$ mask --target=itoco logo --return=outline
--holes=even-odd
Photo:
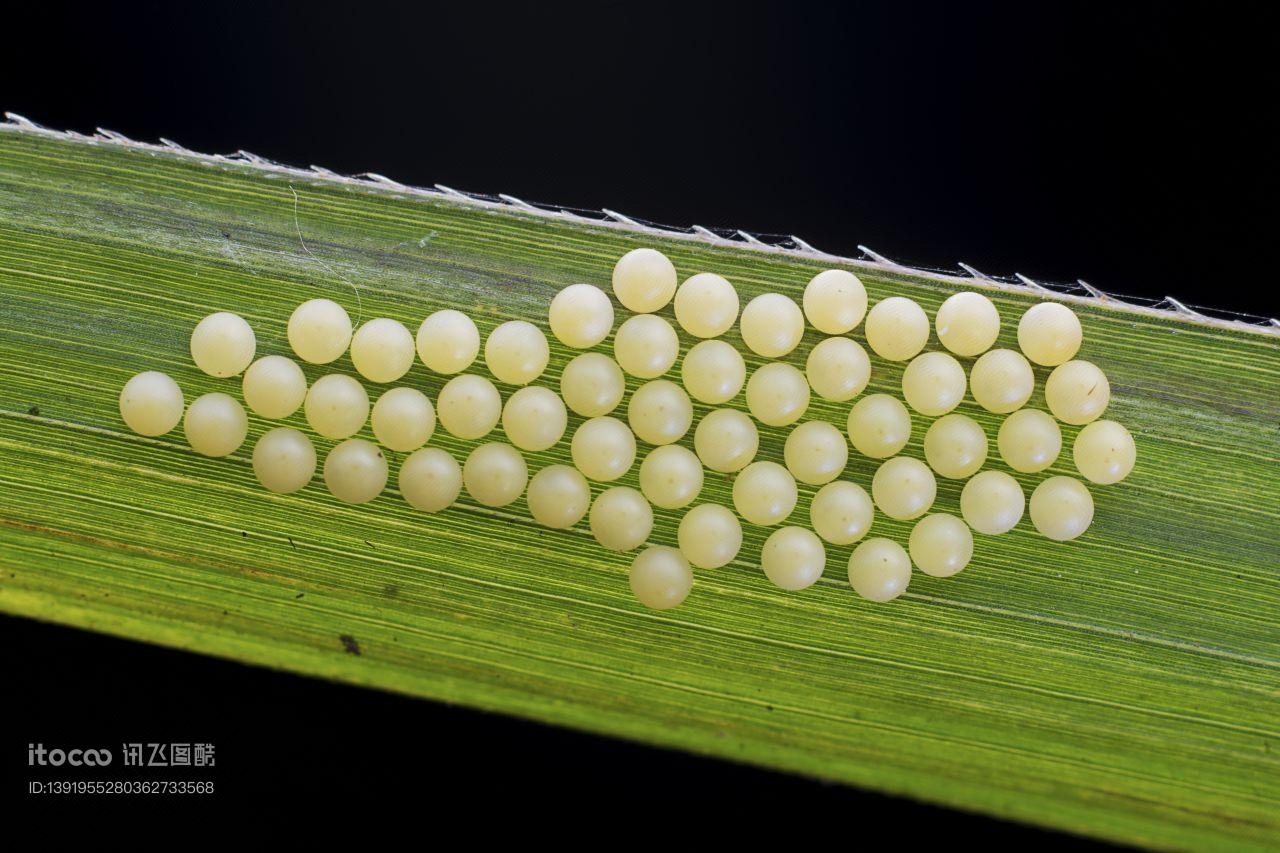
[[[68,750],[56,749],[46,750],[43,744],[28,744],[29,766],[61,766],[65,764],[73,766],[102,766],[109,765],[112,761],[112,753],[106,749],[74,749]]]

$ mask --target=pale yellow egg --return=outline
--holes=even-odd
[[[622,552],[629,551],[645,543],[652,529],[653,523],[652,509],[641,493],[629,487],[614,487],[604,491],[595,500],[590,509],[589,524],[591,531],[597,542],[608,550]]]
[[[473,374],[462,374],[450,379],[441,389],[436,402],[437,416],[441,425],[452,435],[465,439],[478,439],[488,434],[498,423],[502,410],[501,396],[493,383],[486,378]]]
[[[785,426],[796,422],[808,408],[810,400],[809,384],[803,373],[791,364],[775,362],[760,367],[752,375],[747,384],[746,395],[747,406],[752,415],[762,423],[771,426]]]
[[[480,346],[480,334],[473,320],[462,312],[450,308],[432,313],[423,321],[418,330],[415,341],[418,356],[426,367],[436,373],[444,375],[455,375],[467,369],[476,359]]]
[[[553,334],[567,346],[578,349],[585,349],[596,345],[605,339],[612,330],[614,319],[613,306],[607,294],[601,289],[590,284],[581,283],[568,286],[557,293],[549,306],[549,325]]]
[[[1131,473],[1136,463],[1136,445],[1130,432],[1119,423],[1109,420],[1100,420],[1089,424],[1080,431],[1073,445],[1073,456],[1077,468],[1089,481],[1099,484],[1113,484],[1122,480]]]
[[[462,468],[453,456],[439,448],[423,448],[413,452],[402,462],[398,478],[398,488],[403,498],[414,508],[426,512],[439,512],[453,505],[461,493],[463,483]]]
[[[851,444],[865,456],[876,459],[887,458],[896,454],[906,445],[911,436],[912,424],[910,415],[903,403],[896,398],[885,394],[876,394],[862,398],[851,408],[847,421],[847,431]]]
[[[911,575],[911,563],[908,554],[898,543],[886,538],[873,538],[862,543],[853,551],[848,564],[848,577],[850,584],[857,594],[868,600],[881,603],[896,599],[908,588]]]
[[[694,443],[695,452],[703,465],[712,470],[722,473],[732,473],[740,470],[752,462],[758,450],[759,444],[758,430],[750,417],[740,411],[731,409],[718,409],[709,413],[700,420],[695,430]]]
[[[721,405],[734,397],[741,391],[746,379],[746,368],[743,356],[731,345],[721,340],[707,340],[697,344],[686,353],[682,362],[681,377],[684,387],[693,398],[710,405]]]
[[[833,480],[843,472],[848,460],[848,443],[844,434],[830,423],[823,421],[809,421],[794,428],[787,437],[784,446],[784,460],[787,468],[798,481],[810,485],[823,485]]]
[[[330,493],[341,501],[354,504],[366,503],[376,498],[385,488],[388,477],[388,463],[381,450],[374,444],[362,439],[348,439],[334,447],[326,458],[323,470],[323,478]]]
[[[866,535],[874,519],[874,509],[871,497],[861,486],[847,481],[837,481],[825,485],[813,498],[810,505],[810,519],[814,530],[823,539],[835,545],[848,545],[861,539]]]
[[[472,450],[463,466],[463,484],[468,494],[478,503],[491,507],[499,507],[511,504],[523,494],[528,480],[528,467],[523,457],[513,446],[499,442],[491,442],[479,446]]]
[[[761,565],[765,574],[776,586],[789,591],[801,590],[813,585],[821,576],[825,567],[825,549],[820,539],[810,530],[800,527],[784,527],[772,533],[766,540],[761,551]]]
[[[741,525],[736,515],[725,507],[714,504],[701,504],[688,511],[683,517],[678,528],[678,541],[680,550],[693,566],[704,569],[722,568],[736,558],[742,546],[743,535]]]
[[[172,430],[182,418],[184,407],[184,400],[182,392],[176,381],[166,374],[156,371],[145,371],[130,378],[121,391],[119,398],[119,411],[127,426],[137,434],[145,436],[159,436]]]
[[[684,436],[692,425],[693,411],[692,404],[688,396],[680,386],[666,380],[655,380],[641,385],[632,395],[628,405],[628,422],[635,436],[647,443],[655,445],[671,444]]]
[[[744,519],[754,524],[765,526],[777,524],[789,517],[797,504],[798,492],[795,479],[785,467],[770,461],[758,461],[749,465],[740,472],[734,481],[732,492],[735,508]]]
[[[628,252],[616,263],[612,275],[612,285],[614,293],[620,303],[629,310],[638,314],[645,314],[658,311],[670,302],[676,291],[677,273],[671,261],[659,251],[649,248],[639,248]]]
[[[889,297],[879,302],[868,312],[864,327],[864,334],[871,349],[884,359],[891,361],[905,361],[914,357],[923,349],[929,339],[930,327],[928,316],[916,302],[904,297]]]
[[[350,349],[352,362],[357,372],[370,381],[377,383],[391,383],[403,377],[413,365],[416,353],[414,337],[402,323],[388,318],[376,318],[363,323],[351,338]]]
[[[839,402],[851,400],[865,389],[870,379],[871,369],[870,359],[860,344],[848,338],[832,337],[819,342],[811,351],[806,361],[805,373],[812,390],[824,399]]]
[[[804,313],[811,325],[819,331],[829,335],[842,335],[854,329],[862,320],[867,308],[868,300],[864,285],[854,274],[846,270],[832,269],[820,273],[813,277],[807,285],[802,299]]]
[[[493,376],[499,381],[513,385],[526,385],[539,377],[548,365],[550,353],[549,345],[544,334],[537,326],[525,321],[508,321],[493,329],[486,341],[484,353],[486,365]]]
[[[589,479],[604,482],[616,480],[630,470],[636,456],[636,441],[633,433],[622,421],[611,417],[598,417],[586,421],[577,428],[571,441],[571,454],[575,467]]]
[[[799,306],[790,298],[780,294],[772,293],[758,296],[751,300],[743,310],[739,323],[742,338],[747,347],[757,354],[769,358],[779,358],[792,352],[800,342],[804,332],[805,318]]]
[[[1022,354],[1009,349],[996,349],[983,354],[971,368],[969,380],[970,390],[976,402],[988,411],[1002,414],[1012,412],[1026,404],[1034,390],[1035,378],[1030,364]]]
[[[989,449],[987,436],[981,426],[971,418],[960,414],[950,414],[938,419],[927,430],[923,442],[926,461],[938,475],[953,479],[964,479],[978,472],[986,461]]]
[[[659,610],[666,610],[679,605],[686,599],[693,586],[693,575],[688,562],[677,550],[664,546],[652,546],[641,552],[634,558],[629,578],[630,585],[634,595],[644,606]]]
[[[597,353],[587,353],[574,358],[563,369],[560,384],[561,396],[570,409],[581,416],[590,418],[606,415],[615,409],[625,393],[625,377],[620,367],[610,357]]]
[[[739,299],[736,291],[726,279],[713,273],[698,273],[681,284],[675,295],[674,309],[677,322],[690,334],[700,338],[713,338],[723,334],[734,325],[739,309]]]

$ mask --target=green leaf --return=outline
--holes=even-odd
[[[467,501],[436,516],[416,513],[393,493],[363,507],[338,504],[318,482],[295,496],[271,495],[255,483],[246,447],[230,459],[205,459],[187,449],[179,431],[152,441],[128,433],[115,404],[125,379],[144,368],[170,372],[188,395],[239,388],[196,371],[186,349],[192,324],[214,309],[240,312],[257,329],[260,354],[286,353],[285,320],[299,300],[328,295],[358,313],[416,323],[430,311],[454,306],[475,316],[483,332],[511,317],[542,321],[551,295],[577,280],[607,284],[613,260],[635,245],[659,246],[685,275],[708,269],[728,276],[746,298],[772,289],[793,294],[832,260],[577,220],[102,140],[90,142],[6,126],[0,134],[0,611],[308,674],[484,708],[839,781],[1095,836],[1168,848],[1267,848],[1280,835],[1280,337],[1092,300],[1073,303],[1087,330],[1083,355],[1108,371],[1115,396],[1107,415],[1129,426],[1138,441],[1139,467],[1125,483],[1094,489],[1097,521],[1081,540],[1059,545],[1035,534],[1027,521],[1004,537],[979,536],[973,565],[950,580],[916,574],[907,595],[888,606],[862,602],[843,581],[849,549],[831,548],[826,579],[801,594],[773,589],[754,563],[765,531],[751,528],[740,560],[723,570],[699,572],[690,600],[673,612],[646,611],[634,602],[625,579],[631,556],[604,552],[583,529],[556,533],[532,525],[523,501],[496,512]],[[1027,290],[864,264],[857,269],[874,299],[905,294],[930,310],[962,286],[986,290],[1006,318],[1000,344],[1012,346],[1015,317],[1041,297]],[[1210,298],[1218,276],[1254,274],[1188,256],[1187,275]],[[902,367],[875,360],[871,390],[896,392]],[[654,541],[672,545],[677,513],[658,511]],[[709,473],[703,499],[728,502],[729,478]],[[816,401],[810,414],[842,425],[849,406]],[[442,381],[417,365],[404,381],[435,395]],[[532,469],[569,459],[564,443],[529,458]],[[880,517],[874,532],[905,541],[907,526]],[[938,508],[956,511],[958,484],[941,482]],[[763,430],[762,455],[780,457],[782,432]],[[463,457],[471,445],[438,432],[432,443]],[[846,476],[868,484],[873,463],[855,457]],[[569,354],[556,344],[546,382],[554,383]],[[966,405],[993,438],[998,418]],[[919,418],[909,452],[919,453],[925,424]],[[1048,474],[1072,473],[1069,451]],[[803,489],[797,518],[805,518],[812,489]],[[818,340],[810,332],[795,360]],[[267,426],[254,419],[250,442]]]

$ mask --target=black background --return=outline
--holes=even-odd
[[[378,172],[409,184],[449,186],[587,208],[609,207],[646,220],[798,235],[825,250],[853,254],[860,242],[896,260],[950,269],[963,260],[992,275],[1021,272],[1037,280],[1088,282],[1111,292],[1272,316],[1280,304],[1270,283],[1268,119],[1275,99],[1264,83],[1264,27],[1215,8],[1054,3],[710,4],[636,2],[571,5],[414,4],[411,12],[379,4],[209,4],[182,10],[160,3],[74,11],[47,6],[9,27],[0,57],[0,106],[49,126],[89,132],[100,125],[148,141],[166,137],[205,152],[249,151],[291,164]],[[392,802],[436,785],[448,797],[520,808],[548,803],[609,803],[624,822],[646,795],[733,821],[752,813],[722,808],[777,802],[781,811],[839,824],[864,812],[914,828],[977,834],[1018,843],[1053,841],[1019,827],[778,775],[5,618],[0,627],[12,689],[6,700],[6,771],[25,760],[26,742],[208,739],[218,745],[222,803],[291,799],[290,785],[315,804]],[[409,778],[410,790],[387,791],[392,778]]]

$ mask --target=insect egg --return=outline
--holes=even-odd
[[[240,374],[252,362],[256,348],[256,338],[250,325],[240,316],[226,312],[218,312],[205,317],[195,326],[190,339],[190,352],[194,362],[201,371],[215,377],[227,377]]]
[[[462,469],[454,457],[439,448],[422,448],[411,453],[402,463],[398,477],[398,488],[403,498],[414,508],[426,512],[439,512],[451,506],[459,496],[463,485]]]
[[[563,436],[567,428],[568,416],[564,401],[553,391],[540,385],[518,389],[507,401],[502,412],[502,424],[506,435],[513,445],[522,450],[530,452],[539,452],[554,446]]]
[[[737,319],[739,308],[739,299],[736,291],[728,281],[719,275],[708,273],[700,273],[691,277],[681,284],[675,295],[674,310],[678,323],[690,334],[699,338],[715,338],[727,331]]]
[[[367,393],[357,380],[344,374],[329,374],[316,380],[308,391],[304,403],[304,413],[309,425],[321,436],[332,439],[344,439],[353,435],[363,427],[369,415],[370,405]]]
[[[758,430],[750,417],[740,411],[731,409],[719,409],[711,412],[701,419],[695,431],[694,448],[698,457],[707,468],[722,473],[736,472],[747,466],[754,458],[758,450],[759,442]]]
[[[1017,472],[1033,473],[1048,469],[1057,459],[1061,450],[1062,440],[1061,429],[1053,418],[1043,411],[1032,409],[1020,409],[1007,417],[1001,425],[997,437],[997,444],[1002,459]]]
[[[541,525],[555,529],[567,529],[578,523],[586,514],[590,504],[590,488],[585,478],[575,469],[562,465],[550,465],[533,476],[528,485],[527,500],[531,515]]]
[[[374,404],[370,418],[372,430],[379,443],[392,450],[399,452],[414,451],[426,443],[433,435],[436,423],[434,407],[426,395],[416,389],[401,387],[391,389],[383,393]]]
[[[1100,420],[1089,424],[1080,431],[1073,445],[1073,456],[1077,468],[1086,479],[1097,484],[1113,484],[1122,480],[1133,470],[1136,460],[1136,445],[1130,432],[1119,423],[1109,420]]]
[[[488,434],[497,424],[501,415],[502,403],[500,395],[493,383],[481,376],[473,374],[462,374],[451,379],[443,386],[436,400],[437,413],[440,423],[450,434],[463,439],[478,439]]]
[[[362,439],[348,439],[334,447],[326,458],[323,471],[324,480],[331,494],[343,502],[357,504],[369,502],[378,496],[385,487],[388,477],[388,465],[383,453],[375,444]]]
[[[292,350],[304,361],[315,364],[326,364],[336,360],[346,352],[351,341],[353,328],[349,315],[340,305],[330,299],[313,299],[302,303],[293,310],[287,325],[287,337]]]
[[[427,317],[419,327],[415,342],[418,355],[425,366],[433,372],[444,375],[454,375],[466,370],[476,359],[480,346],[480,334],[474,322],[464,313],[450,308],[435,312]]]
[[[693,414],[692,404],[688,396],[681,387],[667,380],[655,380],[640,386],[632,395],[628,405],[628,422],[634,434],[640,439],[650,444],[659,445],[671,444],[685,435],[691,425]]]
[[[229,455],[239,448],[247,435],[248,421],[243,407],[235,399],[224,393],[210,393],[197,398],[187,409],[184,419],[184,431],[189,445],[204,456],[221,457]]]
[[[875,538],[863,542],[853,551],[848,564],[848,578],[851,586],[861,597],[876,602],[887,602],[900,596],[906,589],[910,581],[911,563],[906,551],[897,542],[884,538]]]
[[[1029,399],[1034,389],[1035,380],[1031,365],[1021,353],[1006,349],[996,349],[983,354],[971,368],[969,382],[970,390],[977,403],[988,411],[1002,414],[1012,412],[1022,407]]]
[[[1012,529],[1022,517],[1025,507],[1025,497],[1021,487],[1015,479],[1006,473],[987,469],[970,478],[963,488],[960,501],[962,515],[965,521],[973,530],[990,535],[1002,534]]]
[[[577,349],[585,349],[597,345],[607,337],[613,327],[614,313],[612,304],[607,294],[598,287],[586,283],[571,285],[563,289],[552,299],[549,309],[549,325],[553,334],[565,345]]]
[[[1032,362],[1045,366],[1056,366],[1071,360],[1080,348],[1083,337],[1082,327],[1075,313],[1069,308],[1059,303],[1045,302],[1031,307],[1023,314],[1018,327],[1018,339],[1021,350]]]
[[[865,351],[857,342],[845,337],[832,337],[821,341],[811,350],[806,362],[805,374],[813,391],[824,399],[839,402],[851,400],[865,389],[871,374],[870,360]]]
[[[811,501],[810,510],[810,519],[816,533],[823,539],[835,545],[849,545],[866,535],[873,521],[874,510],[871,498],[861,486],[847,481],[836,481],[828,484],[818,491]]]
[[[119,398],[120,413],[127,426],[137,434],[145,436],[159,436],[172,430],[182,418],[184,407],[183,394],[176,381],[166,374],[156,371],[145,371],[130,378],[121,391]]]
[[[928,511],[936,497],[936,481],[932,472],[925,464],[914,458],[899,456],[888,460],[880,466],[873,477],[872,493],[876,506],[891,518],[902,520],[914,519]]]
[[[935,421],[927,431],[923,442],[926,461],[939,476],[955,479],[963,479],[977,473],[985,462],[988,454],[988,440],[981,426],[971,418],[960,414],[949,414]]]
[[[811,279],[805,289],[802,301],[804,313],[811,325],[819,331],[829,335],[842,335],[854,329],[862,320],[867,308],[867,293],[861,281],[853,274],[845,270],[833,269],[819,273]]]
[[[795,479],[782,465],[768,461],[759,461],[749,465],[738,474],[734,481],[732,492],[734,505],[740,515],[749,522],[763,526],[778,524],[790,516],[798,500],[798,492]]]
[[[894,397],[884,394],[866,396],[851,408],[847,421],[847,431],[851,442],[856,449],[865,456],[877,459],[887,458],[896,454],[907,444],[911,434],[912,425],[910,415],[903,403]]]
[[[570,409],[581,416],[591,418],[608,414],[620,403],[625,391],[625,378],[620,367],[610,357],[597,353],[588,353],[577,356],[566,365],[562,373],[560,384],[561,396]]]
[[[938,310],[935,319],[935,328],[940,342],[950,351],[961,356],[975,356],[988,350],[994,343],[999,334],[1001,319],[996,307],[988,297],[974,292],[962,292],[953,295],[944,301]]]
[[[905,369],[902,379],[902,387],[904,398],[911,407],[921,414],[937,417],[951,411],[962,401],[966,388],[966,376],[963,368],[955,358],[943,352],[928,352],[915,357]]]
[[[680,550],[693,566],[705,569],[713,569],[725,566],[737,556],[741,548],[743,536],[741,525],[736,515],[725,507],[715,504],[701,504],[688,511],[679,524],[677,536]]]
[[[510,321],[500,325],[491,332],[486,342],[484,352],[486,365],[495,378],[502,382],[513,385],[525,385],[539,377],[547,366],[550,354],[549,345],[543,332],[531,323],[524,321]]]
[[[864,330],[869,347],[881,357],[890,361],[905,361],[914,357],[923,349],[928,340],[930,329],[929,319],[922,308],[912,300],[902,297],[891,297],[878,302],[867,315]]]
[[[1077,538],[1087,530],[1093,520],[1094,504],[1087,487],[1074,478],[1063,476],[1056,476],[1045,480],[1033,491],[1029,504],[1029,510],[1032,522],[1038,532],[1052,540],[1067,541]]]
[[[926,516],[915,524],[909,536],[909,551],[912,561],[925,573],[934,577],[951,577],[965,568],[972,558],[974,548],[972,534],[968,526],[960,519],[952,515],[939,513]]]
[[[274,355],[261,358],[251,364],[244,374],[242,381],[242,393],[246,404],[259,416],[269,419],[281,419],[290,416],[302,405],[307,393],[306,379],[300,367],[292,360],[283,356]]]
[[[684,356],[681,369],[681,378],[685,388],[693,398],[711,405],[720,405],[735,397],[745,384],[746,369],[743,357],[733,346],[721,340],[707,340],[694,345]]]
[[[506,506],[520,497],[528,481],[528,470],[523,456],[509,444],[497,442],[480,445],[471,451],[463,467],[463,482],[467,492],[477,502],[490,507]]]
[[[629,578],[632,592],[644,606],[654,609],[663,610],[677,606],[685,600],[692,588],[693,576],[688,562],[677,550],[664,546],[653,546],[644,550],[634,558]]]
[[[781,294],[770,293],[758,296],[750,301],[743,310],[739,324],[743,342],[754,352],[767,358],[778,358],[786,355],[796,348],[803,336],[805,321],[803,313],[793,300]]]
[[[577,428],[571,441],[571,454],[575,467],[589,479],[599,481],[614,481],[631,469],[637,451],[635,437],[627,425],[614,417],[598,417],[586,421]]]
[[[296,492],[305,487],[313,478],[317,462],[316,452],[312,443],[305,435],[296,429],[282,427],[267,431],[255,443],[252,455],[252,464],[255,475],[261,484],[270,491],[283,494]]]
[[[776,362],[761,366],[752,375],[747,384],[746,395],[747,406],[753,416],[762,423],[771,426],[786,426],[798,420],[808,408],[810,400],[810,389],[804,374],[791,364]]]
[[[826,553],[821,540],[810,530],[800,527],[784,527],[774,532],[766,539],[761,552],[761,566],[768,579],[782,589],[793,591],[803,589],[813,585],[821,576],[825,567]]]
[[[654,449],[643,459],[639,472],[639,479],[641,490],[650,503],[661,508],[674,509],[686,506],[697,497],[703,485],[704,477],[702,465],[698,458],[686,448],[676,445],[664,445]]]
[[[1078,360],[1067,362],[1055,368],[1046,382],[1045,389],[1046,403],[1054,416],[1065,423],[1073,425],[1082,425],[1095,420],[1105,411],[1110,399],[1110,387],[1106,376],[1098,367],[1087,361]]]
[[[408,329],[400,322],[387,318],[376,318],[363,323],[351,339],[350,350],[352,362],[357,372],[370,381],[377,383],[391,383],[403,377],[413,365],[416,353],[415,341]]]
[[[649,248],[640,248],[628,252],[616,263],[612,275],[612,286],[615,295],[623,306],[636,314],[645,314],[658,311],[670,302],[676,291],[677,273],[670,260],[659,251]]]
[[[810,485],[822,485],[833,480],[843,472],[848,460],[848,443],[844,435],[834,426],[824,421],[810,421],[795,427],[787,437],[784,447],[784,459],[787,468],[798,481]]]
[[[627,374],[644,379],[656,378],[667,372],[674,363],[679,353],[679,340],[676,332],[664,318],[649,314],[641,314],[632,317],[622,323],[614,337],[614,352],[617,363]]]
[[[606,490],[600,494],[590,508],[589,523],[592,534],[601,545],[609,550],[622,552],[629,551],[643,544],[651,533],[653,522],[652,509],[641,493],[628,487],[615,487]]]

